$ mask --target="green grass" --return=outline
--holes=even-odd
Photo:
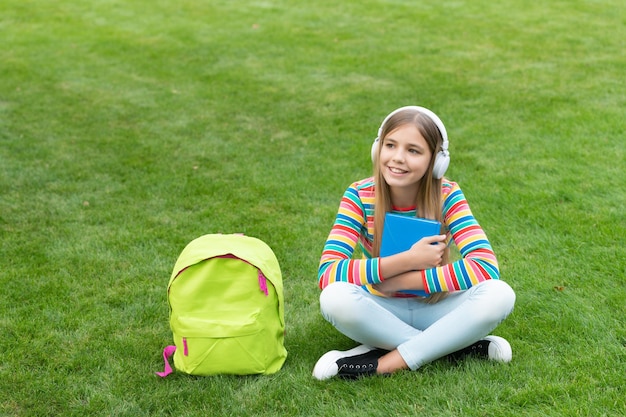
[[[532,2],[386,1],[237,1],[4,0],[0,5],[0,416],[199,416],[355,416],[422,415],[445,416],[625,416],[626,324],[626,233],[624,172],[626,85],[624,80],[626,24],[621,0]],[[406,103],[429,106],[445,120],[450,136],[453,163],[447,175],[460,183],[499,257],[503,276],[517,291],[516,311],[496,330],[513,344],[514,362],[503,366],[471,359],[457,366],[437,361],[417,371],[353,382],[312,380],[310,373],[317,358],[327,350],[353,345],[324,322],[318,311],[317,262],[345,186],[370,174],[369,146],[384,115]],[[280,259],[285,284],[288,361],[274,376],[196,378],[178,374],[162,381],[153,374],[162,367],[160,351],[171,339],[165,289],[175,260],[186,243],[201,234],[242,232],[266,240]]]

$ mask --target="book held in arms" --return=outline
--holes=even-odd
[[[386,213],[383,231],[380,254],[381,257],[390,256],[408,250],[417,242],[423,238],[438,235],[440,234],[441,226],[440,222],[434,220],[408,216],[391,213]],[[426,292],[417,290],[405,290],[400,292],[417,295],[426,296]]]

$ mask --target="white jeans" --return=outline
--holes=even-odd
[[[510,314],[514,307],[515,293],[508,284],[499,280],[487,280],[464,291],[451,293],[439,303],[429,304],[410,298],[388,298],[372,295],[359,286],[341,282],[332,283],[323,290],[320,296],[320,305],[322,314],[335,328],[348,337],[360,343],[374,347],[390,350],[397,349],[410,369],[414,370],[427,363],[468,346],[487,335]]]

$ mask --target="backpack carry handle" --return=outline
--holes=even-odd
[[[173,355],[176,350],[176,346],[172,345],[168,345],[170,346],[165,347],[163,351],[164,365],[164,371],[162,372],[156,372],[156,376],[157,375],[161,377],[164,378],[173,373],[173,370],[169,363],[168,359]]]

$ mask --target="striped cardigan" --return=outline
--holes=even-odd
[[[374,232],[374,178],[370,177],[352,184],[346,190],[341,200],[337,216],[323,250],[318,272],[319,285],[321,289],[336,281],[348,282],[365,287],[369,292],[378,293],[370,286],[385,280],[381,275],[378,258],[372,258],[372,247]],[[499,279],[499,271],[496,258],[488,239],[473,215],[465,197],[457,183],[445,180],[442,184],[443,216],[445,227],[450,233],[461,255],[461,259],[446,265],[421,271],[426,294],[464,290],[480,282],[491,279]],[[416,217],[416,208],[404,210],[395,210],[396,213]],[[358,244],[363,255],[362,259],[352,259]]]

